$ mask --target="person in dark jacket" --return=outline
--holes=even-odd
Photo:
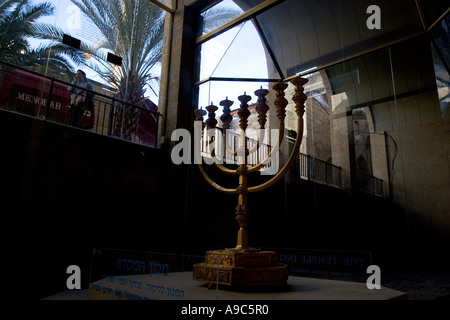
[[[68,87],[68,91],[70,92],[70,105],[71,109],[70,124],[73,126],[79,126],[81,118],[83,114],[86,109],[87,97],[90,92],[82,89],[93,90],[93,86],[87,79],[85,72],[81,70],[77,70],[74,80],[71,86]]]

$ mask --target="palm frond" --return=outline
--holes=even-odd
[[[44,24],[35,22],[40,18],[54,14],[54,5],[50,2],[46,2],[35,4],[28,0],[4,1],[0,4],[0,56],[5,60],[24,67],[28,67],[37,70],[43,70],[49,68],[56,74],[66,74],[70,72],[72,68],[69,62],[70,59],[76,60],[76,54],[73,52],[69,52],[56,40],[63,37],[61,31]],[[44,40],[55,40],[51,42],[34,49],[30,49],[27,38],[36,38]]]
[[[1,1],[0,6],[0,17],[2,17],[5,13],[6,12],[11,8],[16,5],[21,1],[19,0],[7,0],[5,1]]]
[[[146,80],[155,78],[150,73],[151,68],[161,60],[164,22],[164,11],[147,1],[96,0],[71,0],[85,15],[89,17],[96,26],[103,33],[102,41],[97,43],[95,47],[86,48],[86,52],[91,58],[88,64],[91,69],[98,71],[100,76],[114,87],[116,87],[121,98],[135,103],[143,97],[138,94],[145,94]],[[111,51],[123,58],[121,67],[114,66],[112,68],[106,60],[106,50]]]
[[[54,5],[49,2],[45,2],[43,3],[38,4],[31,6],[27,5],[22,8],[24,9],[20,11],[19,18],[22,22],[23,23],[30,24],[30,25],[36,21],[38,19],[44,16],[49,16],[54,14]]]
[[[242,12],[236,9],[228,8],[216,6],[208,10],[203,13],[203,32],[205,33],[210,31],[220,26],[235,17],[242,13]]]

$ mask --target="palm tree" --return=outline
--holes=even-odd
[[[117,97],[125,101],[138,105],[143,102],[145,91],[145,86],[151,80],[160,80],[151,73],[153,67],[160,62],[162,53],[162,44],[164,28],[164,11],[149,1],[129,0],[105,0],[101,1],[81,0],[71,0],[84,14],[90,18],[104,36],[97,43],[89,48],[83,48],[86,52],[83,57],[93,58],[93,62],[86,64],[95,71],[106,81],[112,84],[118,90]],[[208,31],[239,14],[239,11],[230,9],[213,9],[209,10],[203,18],[207,21],[204,25],[204,32]],[[123,58],[122,66],[111,68],[107,60],[106,51],[111,51]]]
[[[153,89],[152,85],[160,79],[152,73],[152,68],[161,61],[164,23],[164,11],[148,1],[126,0],[105,0],[101,1],[81,0],[71,0],[84,14],[88,16],[104,36],[94,45],[85,49],[86,53],[83,57],[93,58],[86,60],[86,64],[100,75],[104,80],[112,85],[116,90],[116,97],[132,105],[143,105],[145,100],[146,87]],[[117,111],[114,131],[115,135],[127,139],[131,139],[131,135],[134,130],[137,115],[135,108],[128,104]],[[111,67],[107,60],[107,52],[112,52],[122,58],[122,65]]]
[[[129,0],[71,0],[84,14],[90,18],[104,36],[94,45],[85,49],[84,57],[93,59],[86,60],[87,65],[95,71],[106,81],[115,87],[117,98],[133,105],[143,105],[147,86],[152,90],[160,78],[152,73],[152,68],[161,61],[164,32],[164,19],[165,15],[163,10],[149,1]],[[134,131],[137,117],[137,113],[134,107],[127,105],[119,109],[115,120],[114,135],[131,140],[131,135]],[[207,17],[215,15],[217,19],[208,19],[213,24],[204,26],[208,29],[236,14],[228,10],[211,11]],[[107,60],[106,52],[110,51],[123,58],[123,65],[111,67]]]
[[[69,61],[80,61],[79,54],[73,49],[63,45],[58,40],[62,39],[63,32],[59,29],[37,21],[42,17],[49,16],[54,14],[54,6],[49,2],[45,2],[38,4],[31,4],[29,0],[8,0],[0,2],[0,56],[2,60],[10,63],[42,72],[48,68],[50,72],[63,78],[70,79],[73,73],[73,69]],[[30,38],[35,38],[49,40],[46,44],[41,44],[38,48],[31,48],[27,40]]]
[[[215,6],[205,11],[201,15],[202,21],[202,33],[206,33],[220,26],[235,17],[242,13],[242,10],[231,8],[224,7],[220,6]]]

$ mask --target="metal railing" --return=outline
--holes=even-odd
[[[240,148],[240,134],[231,130],[227,130],[227,135],[225,140],[223,137],[223,132],[221,128],[216,128],[213,138],[211,143],[211,137],[206,138],[206,136],[202,139],[201,150],[202,157],[211,158],[211,152],[214,151],[215,159],[221,163],[237,165],[240,163],[242,155],[242,148]],[[247,137],[245,137],[249,152],[247,159],[247,164],[250,166],[254,166],[265,160],[271,151],[271,146],[267,144],[263,143],[258,144],[257,140]],[[273,161],[277,161],[279,159],[274,154],[271,159],[272,161],[267,161],[267,164],[260,170],[272,170]]]
[[[297,166],[298,170],[297,178],[313,181],[342,189],[341,168],[306,154],[299,153],[297,160]],[[227,131],[226,148],[224,147],[222,139],[216,139],[222,134],[221,129],[217,128],[214,138],[214,142],[211,144],[208,139],[202,139],[201,151],[203,157],[211,158],[211,152],[214,147],[214,153],[217,160],[228,164],[239,164],[239,153],[235,154],[239,149],[240,135],[230,130]],[[255,165],[266,159],[271,150],[271,146],[264,143],[258,144],[256,140],[246,137],[247,145],[249,149],[255,149],[255,152],[250,152],[246,159],[249,166]],[[280,161],[276,155],[272,155],[271,161],[262,170],[275,170],[273,161]]]
[[[0,60],[0,109],[13,111],[47,121],[72,126],[72,109],[70,103],[70,93],[68,89],[72,84],[50,77],[4,62]],[[160,113],[149,109],[146,104],[139,106],[131,104],[101,92],[79,88],[93,94],[93,106],[91,110],[86,109],[83,113],[77,127],[85,130],[131,142],[153,147],[157,146]]]
[[[298,161],[299,175],[300,179],[308,180],[320,183],[339,188],[342,188],[341,168],[325,161],[318,159],[306,154],[300,153],[297,160]]]
[[[384,181],[371,175],[359,175],[357,181],[357,187],[360,192],[363,192],[383,197],[385,196],[384,191]]]

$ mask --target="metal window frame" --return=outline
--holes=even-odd
[[[281,79],[246,78],[228,77],[210,77],[196,82],[195,85],[197,86],[210,81],[231,81],[254,82],[267,82],[288,81],[299,75],[302,76],[310,74],[327,68],[356,58],[410,39],[429,33],[437,23],[438,23],[449,13],[450,8],[445,11],[438,19],[428,26],[424,19],[419,0],[416,0],[416,8],[423,25],[424,30],[370,49],[358,53],[329,63],[307,71],[285,78],[283,73],[263,32],[257,19],[258,15],[286,1],[287,0],[266,0],[266,1],[252,8],[211,31],[203,35],[199,36],[196,40],[196,45],[200,45],[205,42],[208,41],[221,34],[242,23],[252,19],[256,24],[256,29],[262,40],[263,44],[268,52]],[[154,0],[148,0],[153,2]]]

